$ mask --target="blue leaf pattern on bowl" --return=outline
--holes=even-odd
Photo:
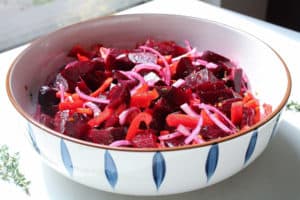
[[[274,125],[272,130],[271,137],[272,139],[275,134],[276,129],[279,122],[280,117],[281,113],[277,116],[277,117]]]
[[[112,187],[113,188],[115,188],[115,186],[118,180],[118,174],[116,166],[114,161],[111,155],[108,150],[106,150],[104,156],[104,162],[105,174],[107,179],[109,183]]]
[[[257,140],[258,131],[256,130],[255,130],[252,135],[250,141],[245,155],[244,164],[246,164],[252,155],[255,149],[256,144]]]
[[[29,136],[33,146],[37,153],[38,152],[40,155],[40,150],[38,146],[37,145],[34,133],[33,132],[31,125],[29,123],[27,124],[28,126],[28,130]]]
[[[161,152],[156,152],[153,157],[152,164],[152,169],[153,177],[157,190],[159,189],[164,179],[166,172],[166,165],[165,160]]]
[[[219,151],[218,144],[213,144],[210,149],[207,157],[205,169],[207,178],[207,182],[208,182],[215,172],[215,171],[217,167],[219,155]]]
[[[62,138],[60,143],[61,157],[64,165],[70,176],[74,175],[73,174],[73,165],[70,154],[66,145],[63,139]]]

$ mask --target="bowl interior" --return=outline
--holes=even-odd
[[[283,62],[277,54],[265,44],[256,38],[250,35],[221,24],[201,19],[172,15],[150,15],[132,15],[114,16],[96,19],[65,28],[51,34],[36,41],[15,60],[8,75],[8,92],[16,108],[26,117],[33,120],[31,116],[35,113],[38,89],[58,71],[58,69],[68,62],[67,52],[76,44],[88,47],[96,43],[100,43],[107,46],[118,47],[134,47],[136,43],[151,38],[161,40],[173,40],[183,45],[185,40],[189,40],[191,44],[199,50],[211,50],[230,58],[238,63],[245,71],[248,76],[252,89],[262,102],[270,103],[278,112],[286,101],[290,91],[290,81],[288,72]]]

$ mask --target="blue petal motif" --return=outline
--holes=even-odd
[[[63,139],[62,138],[60,143],[61,153],[61,157],[64,165],[70,176],[74,175],[73,174],[73,166],[70,154],[66,145]]]
[[[152,169],[153,177],[157,190],[159,189],[164,179],[166,172],[166,167],[165,160],[163,156],[160,152],[156,152],[153,157],[152,164]]]
[[[37,153],[38,152],[40,155],[40,150],[37,145],[34,133],[33,132],[32,128],[29,122],[27,125],[28,126],[28,130],[29,136],[33,146]]]
[[[116,166],[114,161],[111,155],[108,150],[106,150],[104,156],[104,162],[105,174],[107,179],[109,183],[112,187],[114,189],[117,182],[118,178],[118,174]]]
[[[252,135],[250,141],[245,155],[244,164],[246,164],[250,158],[254,151],[256,145],[258,132],[259,131],[255,130]]]
[[[210,149],[208,153],[207,159],[206,162],[205,171],[206,169],[207,182],[208,182],[215,172],[218,162],[219,155],[219,151],[218,144],[213,144]]]
[[[281,113],[277,116],[277,117],[274,125],[272,130],[271,137],[272,139],[275,134],[276,128],[277,128]]]

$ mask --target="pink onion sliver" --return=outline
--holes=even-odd
[[[93,111],[94,116],[98,116],[101,112],[100,108],[95,104],[89,101],[89,102],[84,103],[83,105],[84,107],[88,107],[92,109]]]
[[[214,69],[218,67],[218,65],[214,63],[210,62],[206,64],[206,68],[210,69]]]
[[[85,94],[82,92],[80,90],[77,86],[75,89],[76,92],[79,96],[81,98],[88,101],[99,103],[105,104],[109,104],[111,102],[107,99],[105,99],[93,97],[90,96]]]
[[[130,141],[126,140],[118,140],[113,142],[108,146],[114,147],[127,146],[131,146],[132,144]]]
[[[179,60],[184,57],[187,57],[192,55],[196,52],[196,48],[193,48],[193,49],[182,55],[176,57],[172,59],[172,62],[174,62]]]
[[[203,118],[201,116],[198,121],[197,125],[195,129],[193,129],[192,133],[186,138],[184,142],[186,143],[184,144],[190,144],[199,133],[202,127],[203,122]]]
[[[59,85],[60,95],[60,102],[64,102],[64,95],[65,89],[63,85],[63,84],[60,83]]]
[[[199,103],[199,108],[207,108],[209,110],[213,111],[213,112],[218,114],[219,115],[230,125],[232,129],[236,130],[237,129],[236,127],[227,116],[223,114],[220,110],[213,106],[201,103],[200,105]]]
[[[232,132],[234,131],[229,128],[222,122],[216,117],[208,110],[207,109],[207,108],[202,109],[206,112],[209,117],[214,123],[217,126],[222,130],[227,133],[234,133]]]
[[[124,52],[123,54],[119,54],[116,58],[117,59],[121,59],[127,56]]]
[[[173,133],[172,133],[164,135],[158,137],[159,140],[167,140],[172,139],[178,137],[182,135],[183,134],[179,132],[175,132]]]
[[[201,59],[197,59],[191,63],[195,64],[193,65],[203,65],[205,66],[209,63],[206,61]]]
[[[165,70],[162,71],[165,73],[165,83],[166,81],[167,85],[169,85],[171,80],[171,76],[170,67],[168,63],[163,55],[161,55],[161,53],[154,49],[150,47],[146,46],[141,46],[138,48],[149,51],[156,55],[161,59],[165,66]]]
[[[161,67],[162,66],[152,63],[148,63],[146,64],[141,64],[135,65],[135,66],[132,70],[132,71],[137,72],[138,72],[144,69],[151,70],[153,70],[160,73]]]
[[[120,125],[124,125],[126,121],[127,116],[132,112],[135,111],[140,111],[140,109],[136,107],[131,107],[121,112],[119,116],[119,121]]]
[[[201,115],[197,114],[193,109],[192,111],[192,108],[186,103],[183,104],[179,107],[187,114],[193,117],[198,117]]]
[[[172,86],[177,88],[181,86],[185,83],[185,80],[181,79],[178,79],[174,84],[173,82]]]
[[[191,134],[190,130],[186,127],[180,124],[180,126],[179,124],[176,130],[181,133],[183,134],[181,135],[188,136]]]
[[[189,51],[193,50],[192,49],[190,42],[187,40],[184,41],[184,42],[186,46],[186,49]]]

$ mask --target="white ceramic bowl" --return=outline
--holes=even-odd
[[[118,193],[134,195],[164,195],[185,192],[205,187],[225,179],[242,170],[262,153],[273,135],[282,110],[288,99],[291,88],[291,79],[286,65],[277,53],[262,41],[250,35],[222,24],[202,19],[172,15],[148,14],[113,16],[91,20],[62,29],[39,39],[31,44],[13,63],[7,77],[7,92],[12,103],[22,116],[27,119],[29,137],[35,150],[46,163],[62,174],[80,183],[102,190]],[[74,44],[79,43],[87,46],[99,42],[105,45],[123,47],[131,46],[150,37],[159,40],[173,40],[180,43],[187,39],[200,50],[210,50],[214,51],[239,62],[247,74],[254,92],[258,94],[259,99],[272,105],[274,110],[270,116],[246,131],[201,145],[162,149],[146,149],[116,148],[98,145],[68,137],[52,130],[34,120],[32,116],[35,112],[38,89],[50,75],[56,72],[61,65],[66,64],[66,55],[68,51]]]

